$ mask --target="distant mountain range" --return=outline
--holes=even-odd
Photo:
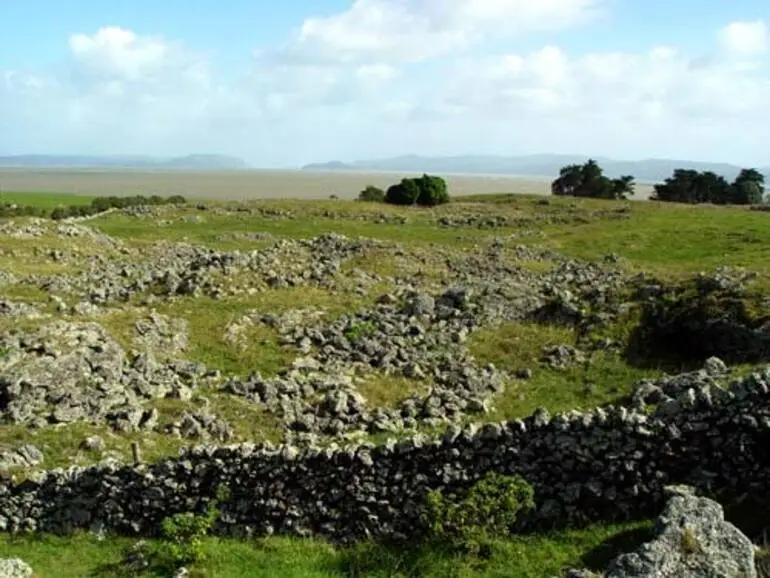
[[[172,158],[160,158],[145,156],[98,156],[76,155],[24,155],[0,156],[0,167],[13,168],[73,168],[112,169],[195,170],[229,170],[248,169],[249,167],[245,161],[235,157],[211,154],[194,154],[185,156]]]
[[[474,155],[443,157],[427,157],[412,155],[373,160],[364,160],[348,163],[337,161],[304,165],[301,169],[311,171],[391,171],[442,174],[477,174],[525,176],[554,178],[563,166],[575,163],[583,163],[590,157],[574,155],[540,154],[523,156],[498,156]],[[648,181],[659,182],[670,176],[676,168],[694,169],[700,171],[712,171],[730,180],[734,178],[742,168],[757,168],[770,180],[770,167],[741,167],[726,163],[717,163],[664,159],[648,159],[636,161],[627,161],[598,157],[594,157],[609,177],[614,178],[627,174],[633,175],[638,181]]]

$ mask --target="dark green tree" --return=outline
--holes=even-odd
[[[655,185],[652,200],[695,204],[710,203],[722,205],[727,204],[755,204],[761,202],[764,189],[764,176],[754,169],[743,169],[733,183],[729,183],[724,177],[711,171],[700,172],[692,169],[676,169],[671,176],[662,183]]]
[[[731,195],[730,202],[734,204],[758,204],[762,203],[765,190],[765,176],[754,168],[750,169],[742,169],[734,181],[731,187]]]
[[[634,176],[624,175],[617,179],[611,179],[603,174],[603,170],[594,159],[590,159],[582,165],[574,164],[563,167],[560,171],[559,176],[552,183],[551,188],[552,194],[560,196],[570,196],[590,198],[615,199],[625,199],[634,194]]]
[[[420,188],[415,179],[403,178],[401,182],[393,185],[386,191],[385,201],[390,204],[401,205],[414,205],[420,194]]]
[[[416,179],[420,192],[417,200],[417,204],[423,206],[434,206],[447,203],[450,199],[448,194],[446,181],[440,177],[423,174],[422,178]]]
[[[581,165],[574,164],[565,166],[560,169],[559,177],[551,183],[552,194],[559,196],[578,196],[577,192],[581,187],[583,179]]]

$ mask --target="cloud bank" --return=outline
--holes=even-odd
[[[214,57],[179,40],[115,27],[76,32],[62,42],[67,64],[51,74],[35,70],[0,70],[0,149],[0,153],[60,152],[170,155],[211,151],[238,155],[260,166],[296,165],[315,160],[347,159],[417,152],[424,154],[571,152],[631,158],[650,156],[720,160],[749,163],[758,162],[769,152],[770,126],[764,122],[770,112],[770,31],[763,21],[729,22],[720,30],[707,31],[712,49],[709,54],[686,54],[674,44],[649,46],[642,52],[574,52],[554,41],[521,54],[493,48],[548,31],[552,38],[572,28],[587,27],[612,14],[603,0],[455,0],[357,0],[345,11],[325,18],[308,17],[279,46],[255,48],[250,68],[235,75],[218,69]]]

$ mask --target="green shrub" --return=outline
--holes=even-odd
[[[6,218],[6,217],[29,216],[46,216],[46,211],[42,208],[30,205],[20,205],[9,203],[0,203],[0,217]]]
[[[371,321],[363,321],[352,324],[344,333],[344,335],[351,343],[355,343],[366,337],[370,337],[376,334],[377,330],[377,326]]]
[[[60,206],[53,209],[49,217],[54,220],[60,220],[66,218],[68,215],[68,208]]]
[[[428,493],[422,519],[427,531],[428,538],[432,541],[476,555],[483,549],[488,548],[492,541],[510,535],[510,531],[519,513],[534,508],[534,490],[521,476],[507,476],[494,472],[490,472],[475,484],[461,500],[455,502],[437,490]]]
[[[369,185],[361,191],[358,197],[358,201],[371,202],[384,202],[386,198],[386,193],[381,189],[375,186]]]
[[[448,203],[450,199],[448,194],[446,181],[440,177],[423,174],[422,178],[416,179],[420,192],[417,200],[417,204],[423,206],[436,206],[442,204]]]
[[[162,523],[162,533],[163,539],[152,546],[150,553],[150,557],[154,564],[162,568],[172,571],[182,566],[198,563],[204,560],[203,543],[204,539],[219,517],[219,504],[230,497],[229,490],[224,486],[220,486],[217,491],[216,498],[208,504],[203,514],[195,514],[191,512],[180,513],[166,518]]]
[[[166,201],[169,204],[186,204],[186,198],[180,195],[172,195],[167,198]]]
[[[109,198],[105,197],[97,197],[91,201],[91,206],[95,208],[99,212],[103,212],[113,207],[111,203]]]

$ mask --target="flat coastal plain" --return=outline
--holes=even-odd
[[[354,198],[367,184],[385,188],[414,173],[356,172],[283,170],[197,171],[100,170],[92,169],[22,169],[0,168],[0,191],[67,193],[90,195],[164,195],[181,194],[187,197],[226,200],[237,200],[271,198],[324,199],[333,194],[341,198]],[[447,181],[452,195],[503,193],[530,194],[550,194],[550,177],[526,177],[503,175],[442,175]],[[650,185],[638,184],[635,199],[647,199],[652,189]]]

